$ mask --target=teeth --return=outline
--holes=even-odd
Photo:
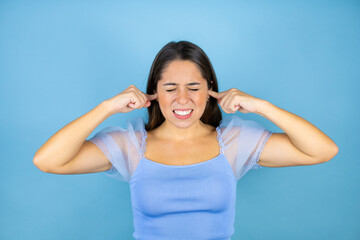
[[[190,113],[191,113],[192,110],[184,111],[177,111],[175,110],[174,112],[179,115],[186,115]]]

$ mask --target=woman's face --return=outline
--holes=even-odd
[[[173,60],[164,70],[160,79],[157,84],[158,102],[163,115],[167,121],[180,128],[186,128],[199,121],[205,109],[208,97],[209,97],[208,92],[207,81],[202,76],[195,63],[187,60]],[[183,112],[176,113],[175,110],[183,110]],[[188,110],[192,111],[188,114]]]

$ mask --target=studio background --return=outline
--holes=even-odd
[[[84,239],[132,239],[133,221],[128,183],[109,178],[102,173],[71,175],[58,175],[41,172],[33,163],[34,154],[49,138],[64,126],[125,89],[132,83],[145,93],[147,79],[151,64],[159,50],[170,41],[186,40],[195,43],[205,51],[212,63],[219,82],[219,92],[234,87],[251,95],[268,101],[279,107],[303,117],[328,135],[339,146],[339,153],[330,161],[319,165],[261,169],[249,171],[237,184],[235,233],[231,239],[274,240],[320,240],[351,240],[360,239],[360,188],[358,142],[359,123],[360,1],[195,1],[138,1],[131,3],[123,1],[2,1],[0,3],[0,104],[1,109],[0,228],[0,239],[8,240],[29,239],[43,240]],[[106,126],[126,126],[126,120],[135,116],[146,116],[146,108],[123,114],[113,115],[96,128],[88,139]],[[284,132],[272,122],[258,115],[236,112],[241,118],[254,120],[274,132]]]

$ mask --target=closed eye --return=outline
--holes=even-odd
[[[165,90],[168,92],[174,91],[176,89],[171,89],[173,90]],[[198,91],[200,89],[189,89],[193,91]]]

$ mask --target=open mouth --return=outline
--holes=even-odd
[[[186,111],[177,111],[173,110],[175,117],[179,119],[183,119],[181,120],[187,119],[191,117],[193,112],[193,109]]]
[[[173,110],[173,111],[176,115],[185,116],[191,114],[193,111],[193,109],[185,111],[179,111],[175,110],[177,111]]]

